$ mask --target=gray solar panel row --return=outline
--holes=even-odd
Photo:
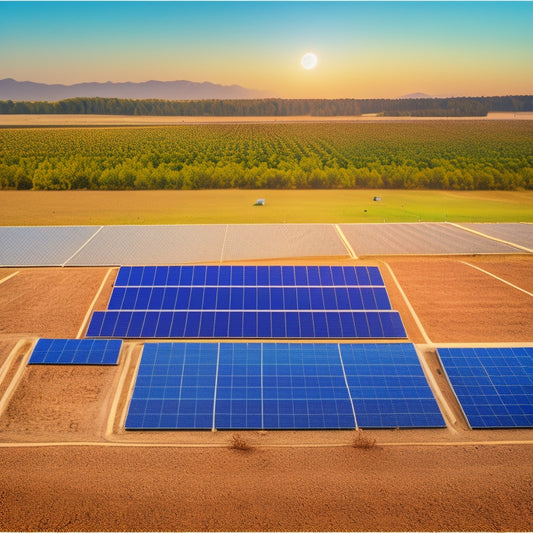
[[[422,371],[413,344],[350,345],[326,344],[242,344],[157,343],[145,345],[126,421],[126,429],[311,429],[369,427],[444,427],[444,421]]]
[[[438,348],[438,354],[450,382],[471,428],[533,427],[533,347],[521,347],[519,348]]]

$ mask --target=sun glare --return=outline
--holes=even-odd
[[[317,66],[318,60],[317,56],[313,53],[309,52],[304,55],[301,60],[301,64],[304,69],[309,70],[313,69]]]

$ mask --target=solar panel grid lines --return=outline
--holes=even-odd
[[[122,344],[122,340],[86,339],[54,339],[40,338],[36,344],[29,360],[28,364],[33,365],[117,365]]]
[[[389,345],[341,345],[333,343],[147,343],[144,348],[126,422],[126,429],[348,429],[356,427],[444,427],[444,422],[421,369],[409,373],[390,370],[384,366],[391,356],[400,355],[400,366],[416,366],[418,359],[413,344],[394,349]],[[358,362],[358,370],[365,381],[374,374],[387,382],[387,387],[366,383],[355,396],[352,391],[358,391],[357,386],[348,382],[354,375],[353,368],[343,365],[343,355],[350,364],[354,357]],[[408,380],[410,374],[423,380],[414,384]],[[413,387],[417,387],[416,403],[411,399]],[[378,354],[390,352],[387,360]],[[403,385],[406,389],[402,395],[398,391]],[[353,404],[361,421],[357,422]]]
[[[438,347],[437,352],[449,382],[456,396],[467,421],[472,429],[526,427],[533,427],[533,347],[467,348],[444,348]]]

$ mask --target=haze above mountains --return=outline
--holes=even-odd
[[[229,86],[205,82],[200,83],[183,80],[171,81],[166,82],[153,80],[138,83],[132,82],[108,82],[104,83],[92,82],[69,85],[59,84],[47,84],[28,81],[20,82],[10,78],[0,80],[0,100],[25,101],[46,101],[50,102],[79,97],[92,97],[134,99],[194,100],[216,99],[220,100],[231,99],[251,99],[276,98],[277,96],[262,90],[251,89],[236,85]],[[400,96],[401,99],[426,98],[436,98],[434,96],[418,92]]]
[[[100,83],[95,82],[70,85],[56,84],[45,84],[28,81],[20,82],[10,78],[0,80],[0,100],[27,101],[57,101],[69,98],[84,97],[91,97],[141,99],[192,100],[215,99],[244,99],[267,98],[273,96],[265,91],[250,89],[235,85],[226,86],[207,82],[200,83],[183,80],[165,82],[152,80],[146,82],[136,83],[132,82],[116,83],[112,82]]]

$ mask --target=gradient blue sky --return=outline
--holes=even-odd
[[[267,91],[273,96],[293,98],[391,98],[413,92],[422,92],[437,96],[533,94],[533,2],[215,2],[0,2],[0,78],[69,84],[87,81],[108,81],[185,80],[239,85]],[[307,71],[300,66],[300,58],[310,50],[320,58],[317,68]]]

